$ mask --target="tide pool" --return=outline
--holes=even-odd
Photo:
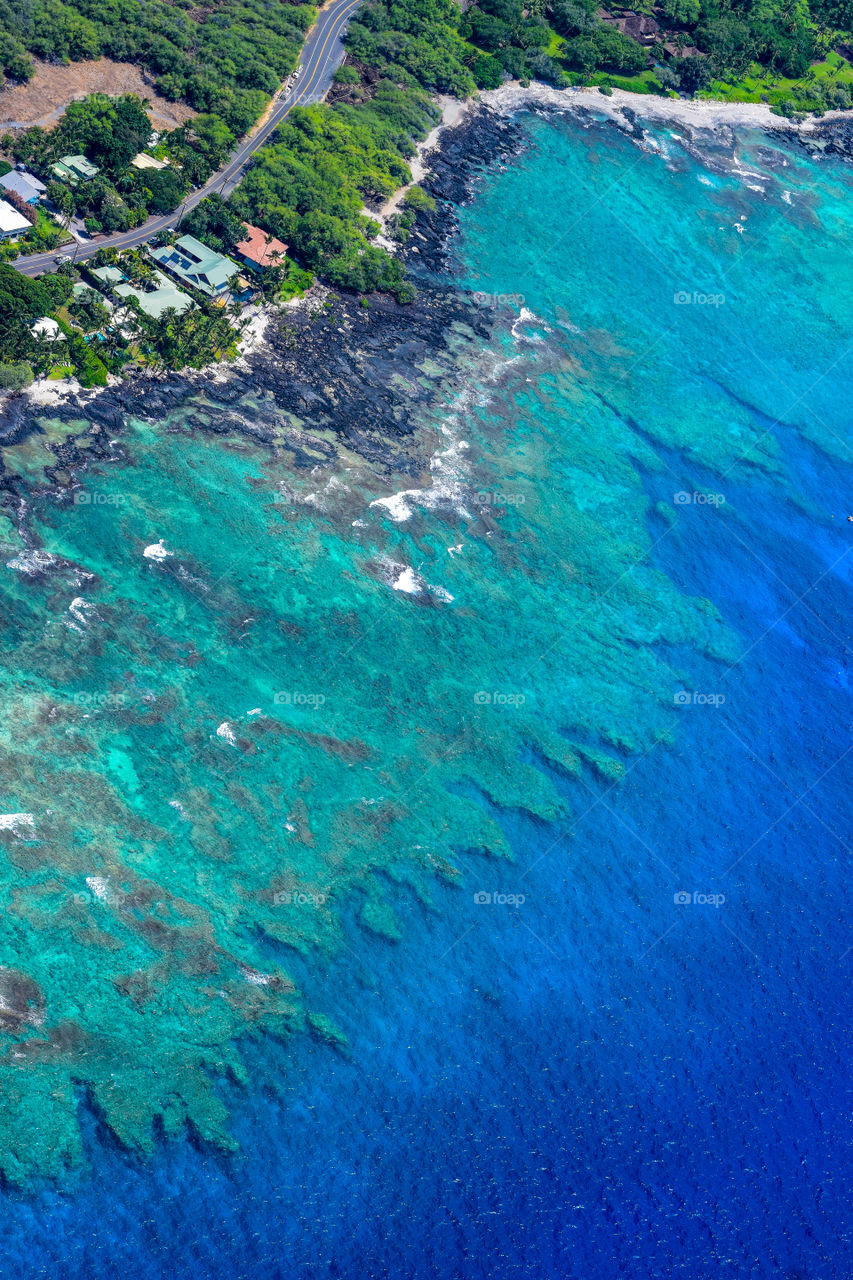
[[[850,1171],[849,1041],[850,611],[850,174],[758,135],[743,135],[735,157],[691,155],[671,128],[633,139],[600,122],[526,116],[530,147],[506,171],[484,174],[462,215],[457,282],[489,304],[515,298],[489,343],[460,340],[441,408],[419,424],[435,441],[432,476],[394,481],[351,457],[308,475],[294,473],[284,452],[188,432],[180,411],[168,422],[135,422],[71,499],[31,498],[46,560],[9,543],[4,576],[2,812],[29,816],[6,825],[0,960],[7,970],[1,1162],[22,1187],[4,1193],[3,1269],[27,1276],[360,1277],[835,1277],[853,1273],[845,1197]]]

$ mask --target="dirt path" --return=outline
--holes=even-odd
[[[158,95],[144,79],[139,67],[105,58],[60,66],[36,61],[36,75],[28,84],[5,88],[0,94],[0,129],[22,129],[37,124],[47,128],[57,122],[70,102],[81,99],[91,93],[101,92],[113,95],[133,92],[150,103],[149,114],[156,129],[174,128],[197,113],[182,103],[172,103]]]

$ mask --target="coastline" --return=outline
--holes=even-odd
[[[693,130],[712,132],[742,128],[761,129],[804,141],[818,138],[840,124],[853,127],[853,111],[834,110],[798,121],[774,114],[767,104],[726,102],[722,100],[673,98],[630,92],[616,88],[607,96],[591,85],[561,90],[537,80],[526,86],[512,80],[493,90],[482,90],[467,100],[438,94],[434,100],[441,110],[441,119],[425,138],[416,144],[416,152],[410,161],[411,181],[398,189],[378,210],[365,211],[382,225],[378,240],[392,252],[400,248],[387,238],[388,219],[398,210],[408,190],[429,180],[449,136],[484,110],[507,119],[519,111],[541,109],[572,113],[601,115],[623,128],[635,120],[682,125]],[[839,145],[836,137],[823,149],[853,158],[853,148]]]
[[[701,129],[739,126],[788,131],[792,133],[812,132],[837,119],[851,120],[851,112],[839,111],[827,112],[822,118],[810,117],[800,123],[774,113],[767,104],[736,103],[719,100],[671,98],[631,92],[614,88],[611,95],[602,94],[596,87],[586,86],[561,90],[540,82],[524,86],[517,82],[510,82],[496,89],[481,92],[479,96],[483,104],[502,113],[510,113],[528,107],[542,106],[554,109],[594,111],[610,118],[622,120],[626,109],[633,111],[641,119],[678,123]]]
[[[611,97],[589,88],[558,90],[537,82],[526,87],[514,82],[465,100],[444,96],[436,99],[442,118],[418,145],[410,164],[412,179],[371,215],[385,227],[412,185],[418,184],[437,201],[435,210],[420,212],[406,244],[388,243],[415,275],[420,297],[413,305],[401,306],[378,294],[365,309],[357,297],[331,290],[318,282],[307,294],[279,309],[264,305],[251,318],[234,359],[166,374],[147,370],[127,378],[111,378],[107,387],[84,389],[75,379],[40,380],[24,390],[0,395],[0,442],[7,447],[20,444],[47,419],[88,421],[86,435],[119,434],[123,418],[156,416],[190,397],[203,396],[214,413],[193,418],[193,427],[217,435],[231,429],[290,453],[296,465],[309,465],[335,446],[358,453],[373,465],[408,474],[417,473],[425,462],[406,427],[405,397],[389,394],[385,376],[405,373],[395,351],[411,341],[431,352],[444,350],[443,325],[452,320],[473,332],[491,326],[493,316],[448,290],[447,277],[453,275],[453,246],[458,207],[470,199],[476,177],[494,164],[505,164],[524,150],[527,138],[514,116],[526,110],[569,112],[586,119],[596,116],[639,134],[644,121],[681,125],[707,151],[718,145],[731,149],[736,127],[762,129],[826,154],[853,157],[853,112],[835,112],[799,123],[772,114],[766,105],[661,98],[615,90]],[[245,421],[238,402],[254,385],[271,395],[274,411],[265,423]],[[55,450],[58,470],[83,466],[100,451],[75,448],[73,435]],[[332,386],[339,375],[338,354],[343,349],[346,372],[334,395],[317,389]],[[15,492],[20,479],[4,466],[0,489]],[[330,307],[339,324],[330,327]]]

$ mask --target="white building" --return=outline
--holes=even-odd
[[[7,201],[0,199],[0,240],[6,240],[15,239],[29,231],[31,226],[29,221]]]
[[[56,341],[61,339],[63,335],[59,324],[53,317],[41,317],[34,322],[30,327],[30,331],[34,337],[39,337],[47,341]]]

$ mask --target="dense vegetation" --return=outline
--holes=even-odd
[[[75,273],[69,265],[33,281],[6,265],[0,263],[0,391],[24,388],[38,374],[58,375],[75,374],[86,388],[106,384],[109,373],[120,373],[129,360],[161,370],[201,367],[231,351],[243,324],[238,314],[198,294],[192,308],[180,314],[166,310],[156,321],[144,314],[135,298],[122,299],[85,272],[94,287],[74,289]],[[122,270],[138,285],[155,274],[152,265],[141,253],[129,252],[121,259]],[[35,329],[36,321],[48,316],[59,325],[59,333]]]
[[[369,240],[379,227],[365,212],[365,200],[380,203],[411,177],[404,159],[414,151],[413,139],[424,135],[438,116],[427,95],[415,86],[400,87],[386,80],[379,84],[375,97],[362,105],[317,106],[296,110],[264,149],[231,200],[236,213],[285,240],[300,263],[319,274],[330,283],[362,291],[385,288],[403,299],[414,296],[397,260]]]
[[[785,112],[853,104],[853,69],[833,49],[853,23],[853,0],[797,0],[636,0],[632,13],[649,15],[639,43],[621,7],[608,14],[595,0],[475,0],[463,10],[455,0],[364,0],[346,34],[347,57],[328,103],[294,110],[264,148],[231,200],[209,199],[185,217],[182,228],[224,253],[231,252],[248,220],[287,242],[294,261],[267,284],[281,290],[283,275],[302,288],[305,268],[340,288],[389,290],[404,302],[414,295],[397,259],[377,242],[378,222],[370,213],[411,177],[407,162],[438,115],[429,95],[445,91],[462,96],[498,85],[508,76],[563,86],[584,81],[661,92],[702,90],[767,99]],[[82,152],[101,169],[95,180],[77,184],[50,180],[48,197],[67,216],[83,217],[90,232],[126,230],[175,207],[220,166],[294,64],[315,8],[272,0],[215,0],[201,9],[188,0],[28,0],[22,7],[0,0],[0,63],[9,77],[30,75],[29,54],[79,59],[105,54],[143,64],[163,95],[187,100],[200,114],[179,128],[153,140],[143,102],[129,95],[113,100],[97,94],[70,106],[55,130],[31,129],[15,142],[14,154],[48,180],[51,166],[62,154]],[[93,358],[111,368],[109,352],[79,349],[80,330],[97,333],[104,325],[98,298],[78,297],[66,307],[62,325],[69,361],[90,378]],[[179,350],[191,361],[211,344],[203,311],[168,320],[175,347],[157,357],[168,363]],[[416,191],[390,222],[388,234],[404,240],[424,199]],[[18,379],[31,342],[10,348],[0,335],[7,379]],[[168,163],[165,169],[138,169],[129,162],[145,149]],[[144,358],[153,359],[142,318],[134,349]],[[43,215],[28,241],[57,235]],[[39,348],[33,368],[48,360]]]
[[[217,114],[235,134],[242,134],[259,117],[270,95],[295,66],[302,43],[316,11],[310,4],[288,4],[278,0],[215,0],[199,9],[189,0],[168,4],[153,0],[27,0],[26,4],[0,0],[0,68],[8,77],[25,78],[32,74],[31,54],[47,59],[76,60],[105,56],[142,65],[152,74],[158,92],[172,100],[183,99],[200,112]]]

